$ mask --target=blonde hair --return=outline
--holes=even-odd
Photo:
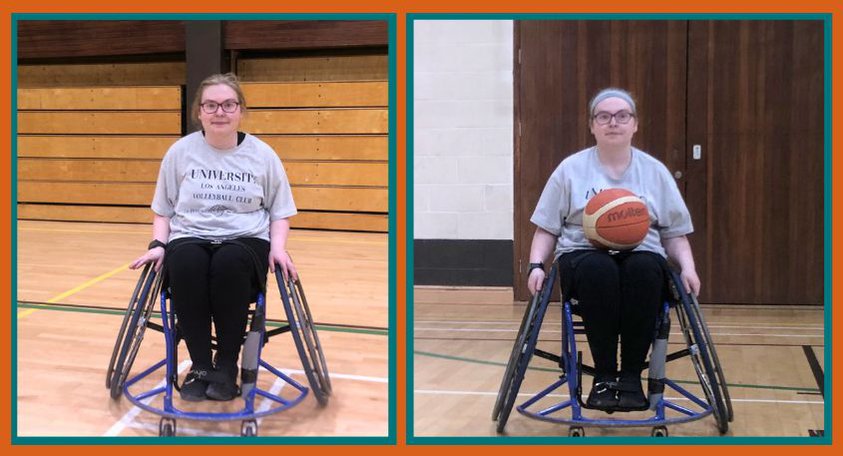
[[[199,85],[196,91],[191,110],[191,119],[195,124],[201,128],[201,122],[199,119],[199,114],[201,99],[205,89],[210,86],[217,85],[225,85],[231,88],[236,93],[241,113],[245,115],[246,109],[246,101],[239,80],[235,74],[230,72],[223,74],[214,74],[204,79]]]

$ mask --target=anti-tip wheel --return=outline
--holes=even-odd
[[[651,434],[652,437],[667,437],[668,435],[668,431],[666,427],[664,426],[657,426],[652,429]]]
[[[253,437],[257,436],[258,428],[256,420],[246,420],[242,422],[241,429],[241,436],[246,437]]]
[[[159,422],[159,436],[164,437],[172,437],[176,435],[176,420],[169,418],[162,418]]]
[[[581,427],[570,427],[568,433],[569,437],[584,437],[585,435],[584,429]]]

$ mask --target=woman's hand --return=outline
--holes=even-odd
[[[686,292],[693,294],[695,296],[699,296],[701,284],[700,285],[700,280],[695,269],[691,268],[685,268],[680,272],[680,277]]]
[[[544,270],[540,268],[534,268],[530,273],[528,277],[528,281],[527,285],[531,295],[535,295],[536,293],[540,292],[546,275]]]
[[[165,255],[165,249],[162,247],[154,247],[128,265],[131,270],[137,269],[148,263],[154,263],[154,271],[159,272],[163,264],[163,260]]]
[[[284,250],[271,250],[269,256],[269,265],[271,273],[275,273],[276,264],[280,265],[282,269],[282,273],[286,280],[290,280],[291,277],[294,280],[298,280],[298,276],[296,268],[289,254]]]

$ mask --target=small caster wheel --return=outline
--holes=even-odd
[[[581,427],[570,427],[568,433],[569,437],[584,437],[585,435],[584,429]]]
[[[257,436],[258,428],[257,422],[254,420],[243,420],[241,427],[241,436],[246,437],[253,437]]]
[[[171,437],[176,435],[176,420],[169,418],[162,418],[159,422],[159,436],[164,437]]]
[[[651,434],[652,437],[667,437],[668,435],[668,431],[666,427],[664,426],[657,426],[652,429]]]

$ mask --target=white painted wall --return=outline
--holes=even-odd
[[[414,66],[414,239],[513,239],[513,21],[414,21]]]

